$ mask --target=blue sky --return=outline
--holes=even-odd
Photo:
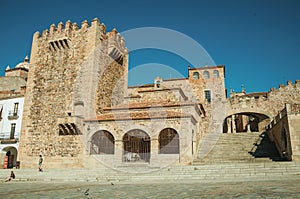
[[[121,32],[144,27],[157,27],[178,32],[195,41],[202,46],[212,59],[216,65],[226,65],[226,88],[232,87],[235,91],[240,91],[242,83],[248,92],[257,92],[266,91],[281,84],[285,84],[289,80],[294,81],[300,78],[300,1],[294,0],[221,0],[194,1],[190,0],[179,1],[155,0],[148,1],[138,0],[116,0],[112,1],[90,0],[81,1],[73,0],[58,0],[44,1],[30,0],[26,1],[20,0],[0,0],[1,5],[0,12],[1,29],[0,34],[0,76],[7,65],[13,67],[24,59],[25,55],[30,55],[32,36],[35,31],[41,32],[52,24],[58,24],[61,20],[64,24],[68,19],[79,24],[85,19],[89,21],[96,17],[106,25],[108,31],[115,27]],[[193,64],[187,60],[185,56],[180,56],[176,53],[158,49],[140,49],[130,52],[130,61],[129,66],[130,72],[129,81],[131,85],[151,82],[156,72],[164,78],[173,78],[187,75],[187,66],[200,67],[207,63],[203,60]],[[142,75],[132,77],[141,67],[145,70]],[[184,50],[185,54],[197,54],[192,48]],[[181,46],[179,41],[173,49]]]

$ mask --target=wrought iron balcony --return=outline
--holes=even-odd
[[[19,140],[19,132],[16,132],[12,134],[11,132],[1,132],[0,135],[0,143],[3,144],[10,144],[17,143]]]
[[[19,111],[15,112],[17,111],[9,111],[8,116],[8,120],[17,120],[19,117]]]

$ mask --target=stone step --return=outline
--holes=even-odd
[[[270,161],[274,160],[275,161],[282,160],[279,155],[273,143],[269,140],[267,135],[263,133],[256,132],[254,133],[247,133],[225,134],[221,134],[217,141],[213,147],[205,157],[200,159],[198,158],[194,159],[194,164],[213,162],[219,162],[242,161]],[[200,157],[200,155],[197,156]]]
[[[265,163],[267,162],[251,163],[247,162],[235,163],[229,162],[231,163],[220,163],[200,165],[194,166],[195,165],[187,166],[172,166],[155,170],[156,169],[146,172],[138,172],[134,173],[115,170],[107,168],[95,169],[49,169],[41,172],[31,169],[20,169],[14,170],[16,177],[16,181],[55,181],[59,182],[66,181],[95,181],[104,183],[113,182],[122,182],[126,183],[130,182],[141,181],[144,183],[150,182],[154,182],[158,180],[162,181],[175,180],[223,180],[225,181],[229,179],[242,180],[246,178],[258,180],[259,179],[264,180],[266,177],[279,176],[283,177],[289,175],[300,175],[300,162],[275,162]],[[9,175],[10,170],[4,170],[0,170],[0,178],[3,179]]]

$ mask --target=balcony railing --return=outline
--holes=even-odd
[[[1,132],[0,135],[0,142],[3,144],[15,143],[19,141],[19,137],[20,133],[19,132],[15,132],[13,137],[11,137],[11,132]]]
[[[11,110],[13,111],[9,111],[8,115],[8,119],[11,120],[15,120],[19,118],[19,112],[21,111],[14,112],[16,111]]]

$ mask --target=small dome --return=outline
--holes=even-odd
[[[29,60],[27,55],[24,60],[24,62],[22,62],[18,64],[17,64],[15,68],[22,68],[29,69]]]

